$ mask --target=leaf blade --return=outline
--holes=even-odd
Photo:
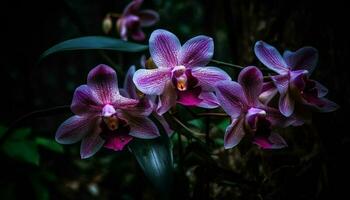
[[[67,40],[57,44],[46,50],[40,57],[38,63],[39,63],[46,57],[55,53],[67,51],[84,50],[109,50],[127,52],[140,52],[148,49],[148,45],[136,44],[138,43],[127,42],[122,40],[109,37],[101,36],[84,36],[86,37],[81,37]]]

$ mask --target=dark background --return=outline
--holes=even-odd
[[[242,65],[260,65],[254,55],[253,46],[257,40],[263,40],[275,46],[280,50],[288,49],[295,50],[303,46],[313,46],[319,50],[319,64],[312,77],[327,86],[330,91],[327,97],[340,105],[340,109],[333,113],[314,114],[312,128],[306,128],[308,133],[304,135],[304,129],[295,129],[288,143],[296,143],[301,150],[296,150],[296,144],[293,152],[286,151],[275,156],[272,152],[264,156],[272,159],[272,163],[264,163],[268,166],[282,166],[272,184],[257,180],[255,185],[246,190],[230,185],[217,189],[210,172],[204,173],[208,178],[209,185],[205,186],[203,196],[196,194],[202,188],[200,179],[192,188],[191,175],[185,182],[188,187],[183,190],[182,198],[213,199],[277,199],[322,199],[335,198],[348,193],[349,187],[349,148],[350,143],[348,118],[350,95],[348,64],[349,56],[349,6],[339,1],[288,1],[234,0],[228,1],[154,0],[144,2],[143,8],[152,8],[160,13],[160,21],[157,26],[145,29],[148,36],[153,29],[162,28],[172,31],[183,41],[199,34],[209,35],[215,39],[215,59]],[[41,53],[51,46],[63,40],[86,35],[102,35],[101,22],[107,12],[120,12],[129,1],[109,0],[74,0],[28,1],[14,0],[1,3],[1,74],[1,99],[0,126],[9,127],[12,122],[27,113],[36,110],[70,104],[74,89],[79,85],[85,83],[86,75],[90,69],[101,62],[109,64],[105,58],[95,51],[67,53],[51,56],[38,65],[36,63]],[[0,199],[20,199],[26,198],[45,199],[47,195],[52,199],[154,199],[157,193],[145,177],[130,153],[124,152],[108,156],[112,153],[104,149],[96,158],[81,162],[78,155],[79,145],[64,146],[64,153],[53,152],[40,147],[40,162],[38,166],[19,161],[1,153],[0,190]],[[19,126],[32,128],[30,139],[38,136],[53,140],[56,128],[70,113],[28,119]],[[138,55],[122,54],[106,52],[124,71],[131,64],[138,64]],[[301,162],[306,151],[313,158],[307,162]],[[99,188],[98,197],[94,196],[94,187]],[[253,155],[251,163],[260,162]],[[250,168],[239,169],[245,173],[249,173]],[[288,166],[299,162],[296,168]],[[123,77],[120,70],[118,76]],[[313,153],[314,148],[318,149]]]

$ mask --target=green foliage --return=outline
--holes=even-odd
[[[125,41],[118,39],[102,36],[87,36],[85,37],[81,37],[64,41],[60,43],[55,45],[44,52],[39,58],[39,62],[46,57],[52,54],[60,52],[80,50],[108,50],[126,52],[140,52],[148,49],[148,46]]]
[[[50,150],[57,153],[63,153],[64,151],[64,149],[62,145],[58,144],[55,140],[51,139],[49,139],[41,137],[37,137],[35,140],[36,144],[41,146],[46,149]]]

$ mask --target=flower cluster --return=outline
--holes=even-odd
[[[278,129],[290,126],[297,126],[306,122],[311,111],[329,112],[336,110],[338,106],[324,97],[327,93],[327,89],[318,82],[309,78],[316,65],[318,57],[317,50],[311,47],[304,47],[295,52],[287,51],[281,56],[275,48],[261,41],[257,42],[254,49],[256,55],[261,62],[277,74],[264,77],[262,72],[255,66],[245,67],[239,74],[237,81],[232,81],[230,76],[224,71],[214,66],[205,66],[211,61],[214,51],[213,39],[206,36],[198,36],[189,40],[182,45],[177,37],[169,31],[159,29],[152,33],[149,40],[149,48],[153,67],[135,70],[135,66],[130,67],[125,79],[123,88],[118,89],[116,73],[113,69],[105,65],[100,65],[91,70],[88,76],[87,85],[80,86],[75,91],[71,108],[75,115],[64,122],[59,128],[56,134],[56,140],[64,145],[82,140],[81,147],[81,154],[82,158],[90,157],[103,146],[115,150],[120,150],[134,138],[151,139],[160,135],[156,125],[149,118],[150,114],[159,121],[169,136],[172,131],[162,115],[168,111],[178,103],[184,106],[208,108],[214,108],[221,107],[231,118],[231,124],[227,127],[224,139],[224,148],[232,148],[237,145],[246,134],[250,135],[254,143],[263,149],[276,149],[286,147],[286,142],[278,133]]]

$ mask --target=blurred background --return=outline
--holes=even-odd
[[[215,42],[215,59],[242,65],[261,65],[254,56],[253,45],[258,40],[263,40],[275,46],[281,51],[285,49],[295,50],[303,46],[313,46],[319,50],[320,56],[318,66],[312,77],[329,88],[328,98],[338,103],[341,109],[333,113],[313,114],[313,124],[281,131],[289,145],[287,149],[276,151],[262,151],[245,140],[236,149],[223,151],[222,140],[227,119],[206,119],[202,120],[184,119],[194,129],[210,131],[210,137],[205,141],[211,149],[205,149],[185,137],[176,134],[172,137],[176,177],[173,197],[184,199],[272,199],[323,199],[336,198],[348,193],[350,140],[347,115],[349,108],[350,94],[348,64],[349,54],[349,8],[344,2],[255,0],[146,0],[141,8],[157,10],[161,17],[156,26],[144,29],[148,36],[154,29],[161,28],[168,29],[179,37],[183,42],[192,37],[201,34],[213,37]],[[16,120],[33,111],[59,106],[69,105],[75,88],[85,83],[88,71],[98,64],[105,63],[118,69],[119,82],[122,83],[124,73],[131,64],[139,65],[140,54],[128,54],[124,53],[87,51],[56,54],[47,58],[40,65],[36,64],[41,53],[55,44],[71,38],[90,35],[104,35],[101,23],[108,12],[121,13],[128,0],[58,0],[44,1],[4,0],[1,7],[1,69],[0,152],[0,199],[8,200],[17,199],[59,200],[66,199],[121,199],[125,200],[142,199],[161,199],[157,191],[145,176],[131,153],[127,151],[117,152],[103,149],[91,159],[81,160],[79,154],[79,144],[62,146],[54,142],[54,134],[60,123],[72,114],[68,109],[62,108],[43,116],[39,113],[17,125],[10,135],[4,135],[5,131]],[[238,72],[224,67],[235,78]],[[115,30],[108,36],[119,37]]]

